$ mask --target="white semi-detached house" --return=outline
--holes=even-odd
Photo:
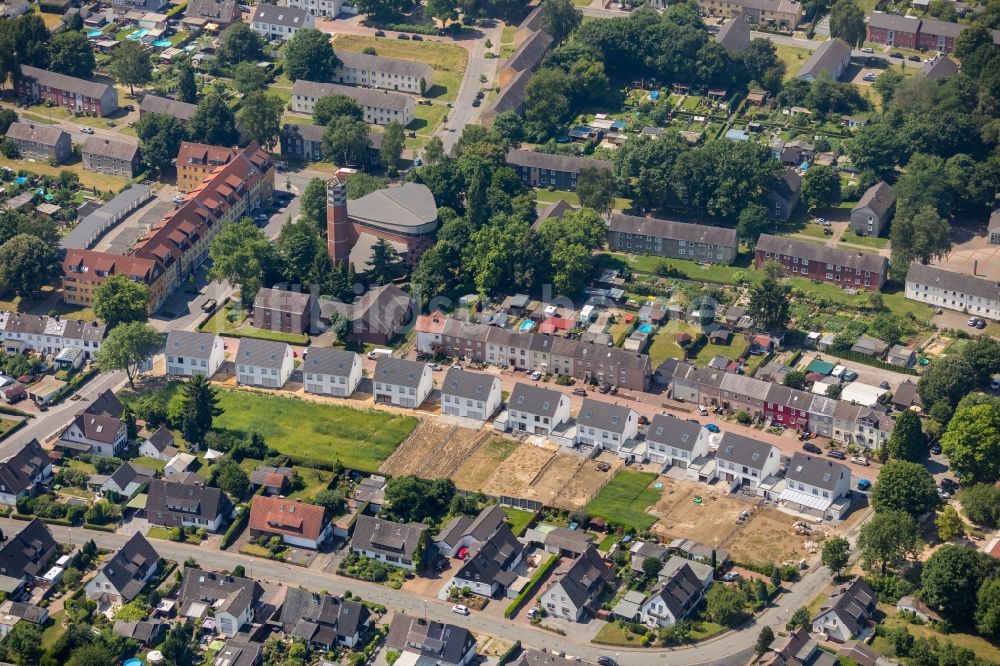
[[[408,408],[417,408],[425,401],[433,387],[432,373],[430,367],[423,363],[390,357],[382,357],[377,362],[373,380],[375,402],[380,402]]]
[[[307,349],[302,366],[305,392],[340,397],[349,397],[356,389],[362,377],[362,365],[360,357],[357,353],[337,349],[312,346]]]
[[[727,431],[721,440],[717,454],[718,475],[723,482],[728,483],[730,492],[741,486],[748,486],[759,491],[759,486],[762,481],[777,474],[780,464],[780,455],[775,446]]]
[[[237,364],[237,384],[270,388],[280,388],[286,383],[294,367],[294,356],[292,348],[286,343],[244,338],[239,341],[236,363]]]
[[[905,281],[905,298],[926,303],[934,307],[939,307],[1000,321],[1000,282],[978,278],[972,275],[944,270],[915,262],[909,268]]]
[[[318,83],[299,79],[293,84],[291,103],[292,110],[299,113],[312,114],[316,102],[320,99],[334,95],[343,95],[352,99],[363,109],[365,123],[384,125],[394,121],[406,126],[414,119],[415,103],[411,96],[399,93],[360,87],[348,86],[331,83]]]
[[[124,420],[107,414],[96,414],[85,412],[81,412],[63,433],[57,446],[104,457],[111,457],[118,456],[128,444],[127,425]]]
[[[576,419],[577,425],[576,443],[608,450],[618,452],[625,442],[636,437],[638,433],[638,414],[630,408],[588,398],[584,398],[578,415]]]
[[[256,6],[251,24],[253,30],[268,40],[290,40],[299,29],[315,27],[315,20],[312,14],[302,8],[277,6],[262,3]]]
[[[335,18],[341,13],[341,9],[343,4],[341,0],[288,0],[287,6],[301,9],[307,11],[312,15],[331,19]],[[340,52],[337,57],[341,57]]]
[[[488,420],[499,408],[502,400],[500,380],[495,376],[465,371],[459,368],[453,367],[447,372],[441,388],[441,406],[443,414],[471,419],[481,422]]]
[[[339,51],[338,56],[340,63],[334,71],[334,78],[337,83],[423,95],[433,84],[433,68],[425,63],[415,61],[347,51]]]
[[[165,350],[167,374],[178,376],[189,376],[200,375],[210,377],[216,373],[225,359],[225,344],[220,336],[208,333],[173,330],[168,333]]]
[[[708,455],[709,432],[700,425],[665,414],[658,414],[652,419],[646,434],[647,454],[651,462],[661,464],[664,469],[669,466],[675,466],[682,469],[688,468],[695,459]]]
[[[850,471],[846,466],[826,458],[811,456],[797,451],[788,464],[786,471],[786,487],[778,498],[785,506],[798,512],[826,519],[839,520],[850,508],[850,500],[843,501],[850,491]]]
[[[566,395],[557,391],[518,382],[512,391],[508,404],[508,422],[513,429],[533,434],[548,435],[553,429],[567,421],[570,416],[570,401]]]

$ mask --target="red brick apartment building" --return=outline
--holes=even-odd
[[[796,276],[860,290],[880,291],[887,280],[889,260],[877,255],[841,249],[762,233],[758,241],[755,252],[755,267],[759,268],[767,261],[775,261],[782,265],[786,276]]]

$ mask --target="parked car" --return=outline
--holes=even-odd
[[[649,418],[644,415],[639,415],[638,420],[638,424],[641,425],[648,425],[649,423]]]
[[[845,460],[847,456],[842,451],[836,450],[830,450],[826,452],[826,456],[839,460]]]
[[[432,371],[440,371],[442,370],[442,366],[440,364],[436,363],[429,363],[428,366]]]
[[[959,487],[958,483],[952,479],[948,478],[941,479],[940,485],[945,488],[952,492],[957,491]]]
[[[469,615],[469,609],[465,605],[457,604],[452,607],[452,612],[465,616]]]
[[[942,451],[940,445],[935,443],[930,446],[929,450],[932,455],[941,455]]]
[[[806,442],[808,443],[803,444],[803,450],[818,455],[822,455],[822,449],[818,446],[812,443]]]
[[[843,379],[848,382],[853,382],[858,378],[858,374],[854,371],[848,370],[843,374]]]
[[[876,81],[877,77],[878,76],[874,73],[868,73],[863,76],[863,80],[867,82],[872,82]]]
[[[381,30],[378,30],[374,32],[374,36],[379,37],[386,37],[385,32]]]
[[[916,62],[921,62],[921,60],[920,56],[916,55],[912,55],[907,58],[909,61]]]
[[[485,94],[481,89],[480,91],[478,91],[476,95],[476,99],[482,100],[484,98]]]
[[[572,394],[578,396],[587,396],[587,392],[585,389],[581,388],[576,388],[572,390]]]
[[[409,35],[401,33],[397,35],[397,39],[402,40],[410,40],[410,39]]]
[[[474,99],[471,104],[472,107],[479,107],[481,104],[481,100],[477,99]]]
[[[411,39],[414,41],[423,41],[423,37],[421,35],[417,34],[412,34]]]
[[[977,317],[970,317],[967,322],[967,326],[973,327],[977,325],[978,321],[979,321]]]
[[[602,394],[606,394],[610,392],[611,388],[609,384],[604,384],[599,387],[598,391]]]
[[[209,299],[204,303],[202,304],[201,308],[204,312],[209,313],[215,310],[217,305],[217,301],[213,299]]]
[[[863,466],[869,466],[870,464],[867,458],[860,456],[854,456],[851,458],[851,462]]]
[[[530,375],[530,378],[535,381],[536,381],[540,380],[542,376],[542,372],[535,370],[537,371],[533,371]]]
[[[872,47],[864,47],[863,49],[862,47],[862,52],[867,53],[873,53],[874,51]]]
[[[699,412],[702,416],[707,416],[709,412],[707,408],[703,405],[698,404],[697,408]]]
[[[719,433],[720,431],[720,427],[715,424],[709,423],[711,424],[707,424],[703,427],[711,433]]]
[[[728,572],[722,576],[722,580],[726,582],[730,582],[737,581],[741,577],[739,573],[735,572]]]
[[[904,55],[900,52],[896,51],[895,52],[891,52],[889,55],[890,58],[902,59]]]
[[[537,606],[534,606],[529,609],[527,613],[527,617],[530,619],[534,618],[538,613],[538,609],[539,610]]]
[[[82,125],[79,129],[80,132],[85,134],[92,135],[95,133],[94,129],[89,127],[83,126]]]
[[[863,491],[867,491],[871,488],[872,484],[870,480],[866,479],[859,479],[857,486],[858,490]]]
[[[617,662],[612,658],[608,656],[602,655],[597,658],[597,662],[598,666],[618,666]]]
[[[981,319],[976,323],[976,328],[980,330],[982,330],[986,328],[987,324],[985,320]]]

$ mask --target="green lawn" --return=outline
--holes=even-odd
[[[694,261],[659,257],[651,255],[633,255],[605,252],[599,258],[602,263],[609,265],[624,263],[635,272],[655,274],[660,265],[665,264],[678,271],[691,280],[735,285],[742,279],[753,278],[755,271],[751,265],[752,258],[749,254],[739,255],[733,265],[712,264],[702,265]]]
[[[88,189],[94,187],[100,190],[110,190],[117,191],[128,181],[124,178],[102,174],[90,171],[85,171],[79,158],[72,158],[67,162],[59,166],[51,166],[47,163],[37,162],[31,162],[21,159],[16,160],[0,156],[0,167],[4,166],[12,169],[16,172],[23,169],[39,175],[58,176],[61,171],[72,171],[79,176],[81,185]]]
[[[256,328],[248,324],[248,319],[244,310],[243,316],[236,321],[231,321],[228,315],[237,305],[237,301],[231,301],[218,311],[201,325],[199,330],[217,334],[277,341],[298,345],[308,344],[309,337],[304,334],[287,333]]]
[[[150,527],[146,534],[146,537],[163,540],[170,540],[170,530],[162,527]],[[197,535],[187,532],[185,535],[185,539],[186,543],[194,545],[199,545],[203,542]]]
[[[96,469],[94,465],[88,462],[72,458],[62,464],[70,469],[80,470],[90,475],[96,474]]]
[[[604,537],[597,545],[598,550],[603,551],[608,551],[614,544],[618,539],[618,535],[613,534],[609,534]]]
[[[501,37],[501,44],[505,45],[513,43],[514,37],[516,30],[516,26],[510,25],[505,25],[502,30]]]
[[[528,525],[535,516],[535,512],[526,511],[506,506],[501,506],[501,508],[507,516],[507,521],[511,524],[511,529],[515,536],[521,536],[527,528]]]
[[[810,50],[806,48],[777,44],[775,46],[778,58],[784,62],[786,66],[785,81],[789,80],[795,77],[799,70],[811,54]]]
[[[166,465],[167,461],[142,456],[133,459],[130,461],[136,465],[142,466],[157,471],[162,471]]]
[[[417,423],[417,418],[372,410],[359,410],[344,406],[314,403],[303,400],[260,393],[219,389],[218,394],[222,414],[214,420],[214,427],[246,433],[255,431],[263,435],[269,447],[296,458],[331,463],[338,459],[348,468],[365,472],[376,472],[379,466],[409,434]],[[168,400],[181,386],[181,382],[173,382],[163,389]],[[134,396],[126,394],[126,400],[135,400]]]
[[[288,495],[289,498],[304,500],[312,497],[329,487],[333,477],[333,473],[328,471],[299,466],[294,468],[302,487],[296,489]]]
[[[727,345],[706,344],[695,357],[695,364],[706,366],[714,356],[722,356],[734,360],[738,359],[747,348],[746,340],[740,334],[734,334],[729,344]]]
[[[66,611],[61,611],[51,615],[42,635],[41,642],[41,646],[43,650],[47,650],[51,649],[66,630],[62,625],[62,621]]]
[[[890,627],[905,626],[912,635],[917,638],[935,638],[940,642],[950,641],[957,646],[971,650],[984,659],[992,663],[1000,663],[1000,645],[992,643],[979,636],[962,633],[941,634],[927,625],[908,624],[899,617],[894,608],[885,604],[879,604],[879,608],[887,614],[883,622],[883,626]],[[888,642],[881,638],[876,638],[872,646],[876,651],[887,655],[894,656]]]
[[[592,639],[593,643],[612,646],[633,647],[638,647],[641,645],[640,636],[621,626],[616,622],[608,622]]]
[[[852,230],[847,230],[841,238],[841,243],[845,243],[877,249],[884,249],[889,241],[885,238],[868,236],[859,236]]]
[[[646,507],[657,504],[663,492],[651,486],[658,476],[654,473],[622,471],[585,507],[585,511],[589,516],[602,518],[610,524],[645,529],[653,525],[657,519],[645,512]]]
[[[580,205],[578,197],[575,192],[541,189],[535,189],[536,201],[543,204],[549,204],[564,200],[571,205],[577,207]],[[626,198],[616,197],[613,204],[613,208],[617,210],[625,210],[631,207],[631,200]]]
[[[0,418],[0,441],[13,429],[21,422],[17,420],[5,418]]]
[[[677,343],[674,336],[681,331],[681,326],[664,326],[653,337],[651,342],[647,350],[650,360],[651,366],[655,368],[665,360],[672,358],[682,360],[686,357],[683,350]],[[677,320],[669,322],[671,324],[683,324]],[[684,323],[683,326],[688,327]]]
[[[620,321],[611,325],[609,332],[614,345],[619,346],[622,344],[629,334],[632,327],[632,324]]]

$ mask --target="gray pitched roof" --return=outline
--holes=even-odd
[[[261,643],[243,641],[236,639],[228,639],[222,649],[216,653],[212,666],[256,666],[260,663],[260,659],[263,648]]]
[[[909,268],[905,282],[930,286],[942,289],[952,290],[969,295],[996,301],[1000,299],[1000,286],[997,282],[980,278],[964,273],[949,271],[939,268],[915,262]]]
[[[876,610],[877,596],[873,589],[859,575],[849,585],[842,587],[828,598],[826,602],[820,607],[819,616],[832,610],[853,636],[857,636]]]
[[[553,170],[571,173],[578,173],[585,168],[591,167],[603,170],[610,170],[614,167],[610,161],[571,156],[552,154],[526,150],[509,150],[506,156],[507,163],[512,165]]]
[[[22,77],[35,80],[37,84],[77,93],[84,96],[100,99],[110,90],[114,90],[113,86],[106,84],[73,77],[66,75],[25,65],[20,66]]]
[[[704,588],[701,581],[689,565],[684,564],[665,579],[650,593],[651,598],[659,597],[675,619],[684,618],[693,608],[695,603],[699,598]]]
[[[101,414],[119,418],[124,414],[124,405],[113,391],[109,389],[103,392],[90,403],[92,404],[84,411],[89,414]]]
[[[57,551],[57,545],[48,528],[40,519],[34,518],[0,548],[0,575],[18,579],[25,577],[36,577],[44,574],[49,561]]]
[[[286,343],[250,338],[242,338],[239,343],[236,363],[240,364],[264,368],[279,369],[282,365],[285,356],[289,347]]]
[[[257,22],[272,25],[278,25],[290,28],[301,28],[306,26],[310,15],[307,10],[293,7],[260,4],[256,6],[251,22]]]
[[[510,666],[581,666],[581,663],[574,658],[563,656],[554,652],[550,652],[545,649],[538,650],[531,648],[526,648],[515,661],[511,662]]]
[[[131,601],[140,593],[145,585],[144,579],[148,574],[149,570],[158,564],[159,556],[157,552],[141,533],[136,533],[102,566],[101,570],[110,583],[126,602]]]
[[[553,417],[560,402],[565,396],[558,391],[523,383],[517,382],[511,394],[508,403],[510,408],[529,413],[544,416]]]
[[[922,18],[920,24],[920,33],[938,36],[944,36],[953,38],[957,38],[968,26],[967,24],[961,24],[954,22],[946,21],[934,18]]]
[[[772,445],[731,432],[725,432],[718,448],[717,457],[721,460],[729,461],[739,465],[757,469],[762,469],[765,463],[775,450]]]
[[[108,478],[117,484],[119,488],[125,489],[131,483],[143,484],[153,479],[155,475],[155,471],[149,468],[130,462],[125,462]]]
[[[300,79],[294,82],[292,90],[293,96],[305,96],[318,99],[323,97],[335,95],[344,95],[356,101],[359,105],[401,111],[405,110],[412,102],[409,96],[394,92],[328,83],[313,82]],[[270,7],[274,9],[289,9],[263,5],[258,5],[258,10],[262,7]]]
[[[152,197],[150,185],[142,185],[129,186],[111,200],[86,214],[82,213],[82,207],[78,212],[82,217],[70,233],[60,241],[60,247],[64,249],[90,249],[102,233],[112,225],[114,220],[126,210],[131,210],[138,206],[137,202],[144,201]]]
[[[476,644],[476,640],[470,631],[463,627],[431,621],[397,612],[392,619],[385,641],[387,649],[399,652],[405,651],[415,653],[425,658],[421,663],[427,662],[447,666],[458,665],[462,659]]]
[[[161,622],[138,621],[116,620],[113,626],[113,631],[118,634],[126,638],[134,639],[145,645],[156,644],[160,635],[166,632],[168,624]]]
[[[455,517],[435,538],[435,542],[442,542],[453,547],[466,536],[470,537],[477,541],[484,541],[497,531],[506,521],[506,515],[498,505],[492,505],[485,508],[474,518],[464,515]]]
[[[648,427],[646,437],[648,441],[666,445],[689,452],[693,451],[694,447],[700,436],[702,428],[700,424],[688,422],[668,414],[656,414]]]
[[[173,447],[174,443],[173,433],[165,426],[160,426],[154,433],[146,439],[158,452],[162,453],[167,449]]]
[[[823,71],[833,74],[836,68],[845,58],[850,58],[851,48],[843,39],[835,38],[823,42],[803,65],[796,76],[815,75]]]
[[[114,159],[118,159],[130,162],[135,158],[139,150],[138,144],[121,141],[116,141],[96,136],[89,136],[84,142],[81,150],[82,154],[88,154],[101,156]]]
[[[423,374],[428,369],[425,363],[392,357],[384,356],[377,361],[373,379],[378,382],[415,389],[419,384]]]
[[[750,34],[750,26],[741,14],[725,22],[713,39],[729,51],[735,49],[741,45],[745,40],[749,40]]]
[[[213,609],[217,611],[224,610],[235,616],[241,615],[243,611],[259,602],[264,592],[262,587],[255,580],[192,568],[184,566],[183,579],[178,596],[182,615],[192,603],[208,601],[211,605],[218,601],[224,602]]]
[[[492,584],[496,583],[507,588],[517,576],[508,570],[511,565],[524,552],[524,547],[513,534],[509,526],[505,522],[485,540],[477,543],[472,546],[466,559],[456,575],[460,579]]]
[[[359,602],[297,588],[289,587],[283,603],[269,621],[280,625],[285,633],[312,643],[333,646],[340,640],[353,636],[361,632],[370,615],[368,608]]]
[[[633,413],[629,407],[617,405],[609,402],[596,400],[588,397],[583,399],[579,413],[576,420],[579,425],[584,425],[606,431],[622,434]]]
[[[57,145],[64,135],[69,136],[67,132],[58,127],[39,123],[18,121],[11,124],[7,132],[6,137],[10,139],[19,139],[32,142],[37,143],[51,147]]]
[[[525,89],[533,74],[530,69],[525,69],[517,73],[500,92],[494,100],[492,105],[489,109],[490,112],[497,114],[507,111],[515,111],[519,110],[524,102]]]
[[[786,470],[786,478],[808,485],[831,491],[835,489],[839,480],[844,477],[850,477],[850,472],[846,466],[827,458],[811,456],[797,451],[788,464]]]
[[[645,217],[641,217],[615,213],[611,218],[609,225],[610,231],[624,233],[628,233],[677,240],[735,247],[737,242],[737,235],[735,229],[728,229],[699,224]]]
[[[352,367],[359,358],[357,353],[344,350],[325,347],[310,346],[307,351],[306,359],[303,363],[302,371],[306,372],[337,377],[349,377]]]
[[[290,483],[294,477],[294,472],[291,468],[283,466],[279,467],[271,466],[257,466],[252,472],[250,478],[251,484],[255,486],[267,486],[277,482],[279,477]]]
[[[176,330],[172,330],[168,332],[165,348],[165,352],[170,355],[196,359],[209,359],[215,342],[218,338],[216,334],[199,332]]]
[[[226,24],[232,23],[238,15],[237,10],[237,4],[235,0],[189,0],[187,8],[185,12],[185,16],[191,18],[202,18],[221,23]]]
[[[149,485],[146,511],[150,521],[156,524],[170,524],[171,518],[179,520],[178,516],[193,517],[214,521],[221,513],[226,514],[232,511],[232,504],[219,488],[209,487],[199,484],[180,483],[173,480],[152,480]]]
[[[156,113],[171,116],[186,121],[190,120],[193,116],[197,109],[196,105],[175,100],[169,98],[146,94],[140,105],[140,111],[143,113]]]
[[[614,575],[610,568],[604,563],[596,548],[590,546],[574,562],[564,575],[559,583],[576,608],[582,607],[594,593],[605,585],[609,581],[613,579]]]
[[[896,202],[896,196],[892,188],[883,181],[882,181],[870,187],[859,200],[852,210],[858,210],[865,207],[869,208],[881,218],[883,218]]]
[[[960,66],[953,60],[946,56],[941,56],[930,62],[925,64],[920,71],[921,76],[933,80],[953,75],[959,72]]]
[[[766,234],[762,234],[759,238],[756,250],[794,257],[824,264],[828,263],[854,269],[858,269],[875,273],[881,273],[888,263],[886,258],[879,255],[836,248],[823,245]]]
[[[428,64],[416,61],[362,53],[344,50],[337,50],[337,56],[346,67],[351,68],[368,70],[406,77],[429,79],[433,76],[433,68]]]
[[[432,191],[425,185],[417,183],[405,183],[401,186],[381,188],[358,199],[348,200],[348,212],[350,217],[358,217],[368,220],[382,220],[401,227],[419,227],[435,222],[437,218],[437,208]]]
[[[407,559],[411,559],[424,533],[428,530],[428,526],[421,523],[409,523],[405,524],[370,516],[362,515],[357,518],[351,542],[352,548],[373,552],[378,552],[397,557],[401,556]]]
[[[919,29],[921,22],[919,18],[907,17],[895,14],[891,14],[883,12],[872,12],[868,18],[868,25],[871,27],[890,30],[895,32],[912,33],[916,33]]]
[[[484,400],[488,397],[494,385],[499,382],[498,378],[480,373],[466,372],[459,368],[451,367],[446,375],[441,387],[441,395],[450,395],[465,399]]]
[[[291,313],[300,314],[308,312],[310,303],[310,294],[302,292],[272,288],[261,288],[256,295],[253,307]]]
[[[0,461],[0,487],[5,493],[17,495],[27,490],[42,470],[51,463],[47,454],[36,439],[32,439],[14,450],[15,445],[11,443],[3,448],[3,453],[9,457]]]
[[[528,70],[536,70],[553,42],[552,36],[541,30],[531,34],[513,54],[505,66],[517,71]]]

